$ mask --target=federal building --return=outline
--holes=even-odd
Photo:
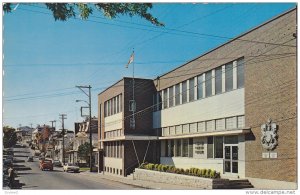
[[[297,10],[294,8],[201,55],[190,61],[154,79],[130,78],[125,77],[98,95],[98,116],[99,120],[98,135],[99,146],[103,151],[101,171],[105,174],[112,174],[126,176],[143,162],[148,162],[173,165],[179,168],[207,168],[217,170],[223,178],[246,178],[257,188],[269,187],[291,189],[297,188],[297,70],[296,64],[297,60]]]

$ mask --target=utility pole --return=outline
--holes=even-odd
[[[90,85],[88,86],[75,86],[78,88],[85,94],[88,96],[89,100],[89,102],[87,102],[89,106],[89,134],[90,140],[89,138],[90,144],[90,172],[92,172],[92,156],[93,150],[92,143],[92,139],[91,122],[91,87]],[[89,92],[87,93],[83,90],[84,88],[87,89],[89,89]],[[78,102],[82,100],[80,100],[75,101]]]
[[[51,122],[52,126],[51,124],[52,129],[51,127],[52,131],[53,129],[53,123],[56,123],[56,120],[52,120],[54,121],[48,121]]]
[[[68,119],[66,118],[66,114],[61,114],[59,115],[61,120],[62,120],[62,127],[63,141],[62,143],[63,147],[62,159],[63,157],[62,161],[63,159],[63,164],[65,164],[65,154],[64,139],[65,132],[64,125],[64,119]]]

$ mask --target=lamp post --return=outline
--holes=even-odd
[[[89,102],[88,102],[84,100],[76,100],[76,102],[86,102],[88,104],[89,108],[89,132],[90,140],[89,138],[90,144],[90,172],[92,172],[92,152],[93,154],[92,140],[91,123],[91,87],[90,85],[88,86],[75,86],[78,88],[85,94],[88,96],[89,100]],[[82,89],[87,89],[88,87],[89,91],[88,93]]]

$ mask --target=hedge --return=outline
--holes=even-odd
[[[174,166],[160,164],[146,163],[142,163],[139,168],[144,169],[171,173],[188,175],[200,177],[211,178],[213,179],[220,178],[220,173],[215,171],[216,170],[209,169],[205,169],[193,168],[187,169],[177,168]]]

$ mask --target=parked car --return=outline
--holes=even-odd
[[[28,156],[27,161],[28,162],[33,162],[33,156]]]
[[[66,163],[63,167],[63,171],[66,172],[73,171],[75,173],[79,173],[79,167],[78,166],[71,163]]]
[[[62,167],[62,163],[58,160],[54,160],[53,163],[54,166],[57,167]]]
[[[44,160],[40,160],[40,168],[42,171],[47,170],[53,171],[53,164],[51,159],[42,159]]]

